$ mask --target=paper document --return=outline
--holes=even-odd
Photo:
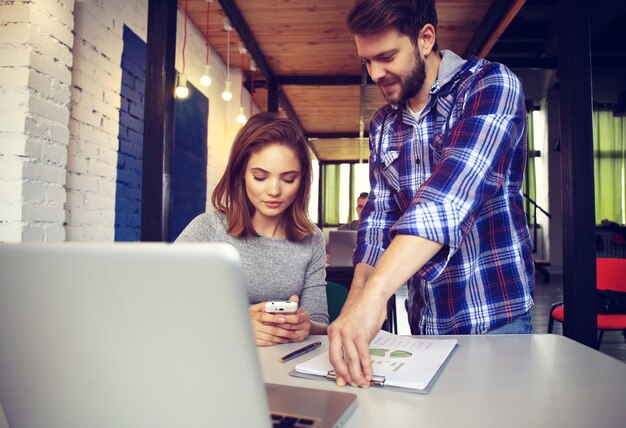
[[[386,377],[383,385],[420,390],[426,389],[431,381],[457,344],[457,339],[428,339],[394,335],[385,331],[380,331],[370,344],[370,354],[374,375]],[[329,361],[329,354],[327,352],[295,366],[295,371],[299,373],[318,376],[326,376],[329,371],[333,369]]]

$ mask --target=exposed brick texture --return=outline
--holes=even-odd
[[[0,0],[0,97],[3,101],[0,105],[0,242],[80,240],[85,241],[112,241],[115,237],[116,202],[120,121],[127,126],[126,139],[135,143],[141,140],[142,110],[138,102],[125,104],[121,91],[124,86],[136,85],[133,70],[125,77],[121,67],[125,25],[142,41],[146,41],[148,0]],[[239,106],[236,100],[226,104],[220,97],[226,75],[226,67],[217,54],[212,52],[213,85],[200,91],[212,102],[207,135],[206,196],[210,195],[223,171],[233,138],[239,127],[235,121]],[[185,71],[191,84],[198,88],[205,57],[205,40],[198,28],[188,21]],[[181,70],[184,14],[178,10],[176,68]],[[239,92],[240,70],[231,67],[234,94]],[[138,158],[129,151],[130,158],[122,159],[123,165],[133,164]],[[244,91],[243,105],[249,107],[249,95]],[[129,189],[126,196],[133,199],[133,191]]]
[[[74,20],[73,15],[74,2],[57,0],[1,2],[2,14],[0,20],[0,143],[0,241],[9,242],[36,241],[62,241],[66,238],[64,228],[66,195],[65,190],[66,178],[69,112]]]

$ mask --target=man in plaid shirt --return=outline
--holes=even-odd
[[[354,35],[359,55],[389,104],[377,111],[370,123],[370,194],[362,213],[354,259],[355,271],[350,293],[341,315],[329,328],[330,359],[337,372],[337,383],[367,386],[372,374],[368,345],[385,320],[387,299],[406,282],[409,289],[409,320],[413,334],[532,333],[530,310],[533,304],[534,274],[531,242],[522,205],[521,187],[527,154],[526,140],[525,103],[519,80],[505,66],[473,57],[466,61],[449,51],[439,51],[435,37],[437,21],[434,0],[356,0],[347,18],[348,27]]]

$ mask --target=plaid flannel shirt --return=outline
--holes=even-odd
[[[503,325],[531,309],[534,286],[534,270],[531,241],[522,204],[521,188],[527,155],[525,102],[519,80],[504,66],[473,57],[466,62],[450,77],[435,82],[430,90],[431,98],[417,119],[403,107],[395,109],[388,105],[377,111],[370,123],[370,195],[362,213],[354,262],[375,265],[396,234],[419,236],[443,244],[444,248],[409,280],[409,323],[414,334],[480,334]],[[451,59],[461,61],[454,53],[445,50],[442,62]]]

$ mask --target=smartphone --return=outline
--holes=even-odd
[[[291,301],[268,301],[265,305],[265,312],[274,314],[281,313],[295,313],[298,308],[298,303]]]

